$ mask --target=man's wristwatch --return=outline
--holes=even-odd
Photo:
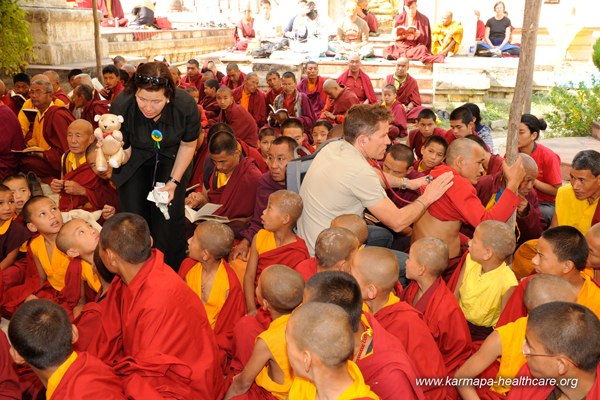
[[[168,181],[168,182],[172,182],[176,184],[177,187],[180,183],[181,182],[172,177],[170,177]]]
[[[408,179],[406,178],[402,178],[402,182],[401,187],[402,190],[406,190],[407,188],[408,183]]]
[[[434,179],[432,175],[427,175],[425,178],[428,183],[431,183]]]

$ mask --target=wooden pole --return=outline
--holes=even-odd
[[[506,146],[506,156],[507,162],[510,166],[515,162],[518,156],[518,133],[521,116],[524,112],[530,112],[531,103],[531,95],[535,62],[535,56],[539,16],[541,9],[542,0],[526,0],[524,14],[523,30],[521,44],[521,50],[518,67],[517,76],[514,94],[510,109],[508,132]],[[516,211],[507,222],[510,226],[515,226],[516,216]]]
[[[97,0],[92,0],[92,7],[94,26],[94,41],[95,45],[96,71],[98,80],[103,83],[102,66],[102,55],[101,51],[100,30],[100,22],[98,17],[98,13]]]

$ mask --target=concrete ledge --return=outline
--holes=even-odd
[[[576,137],[558,138],[544,139],[540,140],[540,143],[549,148],[559,155],[561,159],[561,173],[563,181],[568,181],[569,179],[570,168],[574,157],[579,151],[592,149],[600,152],[600,141],[590,136],[586,137]]]

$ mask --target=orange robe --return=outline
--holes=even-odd
[[[211,314],[215,314],[214,321],[211,325],[223,360],[228,364],[227,360],[232,358],[232,350],[233,328],[240,318],[244,316],[246,311],[245,301],[241,285],[234,271],[224,259],[219,269],[223,268],[227,280],[226,285],[219,285],[227,291],[224,293],[214,293],[217,284],[216,277],[213,285],[213,289],[209,297],[209,301],[222,295],[226,298],[223,303],[215,305],[217,309]],[[201,299],[201,294],[194,289],[199,286],[187,281],[192,276],[188,273],[195,269],[200,269],[201,275],[201,267],[197,261],[190,258],[186,258],[181,265],[178,273],[188,284]],[[209,305],[204,305],[209,315]]]
[[[394,294],[390,293],[388,302],[384,307],[374,314],[375,319],[389,332],[393,334],[405,348],[408,355],[414,364],[417,377],[441,378],[447,375],[444,361],[428,327],[417,310],[407,303],[398,299]],[[445,386],[421,386],[426,399],[445,399],[447,394]],[[427,353],[427,357],[422,356]]]

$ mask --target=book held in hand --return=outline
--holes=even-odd
[[[211,203],[207,203],[201,208],[197,211],[190,207],[186,205],[185,208],[185,215],[188,220],[193,223],[197,221],[210,220],[219,222],[226,223],[230,222],[228,218],[223,216],[214,215],[214,213],[223,205]]]

